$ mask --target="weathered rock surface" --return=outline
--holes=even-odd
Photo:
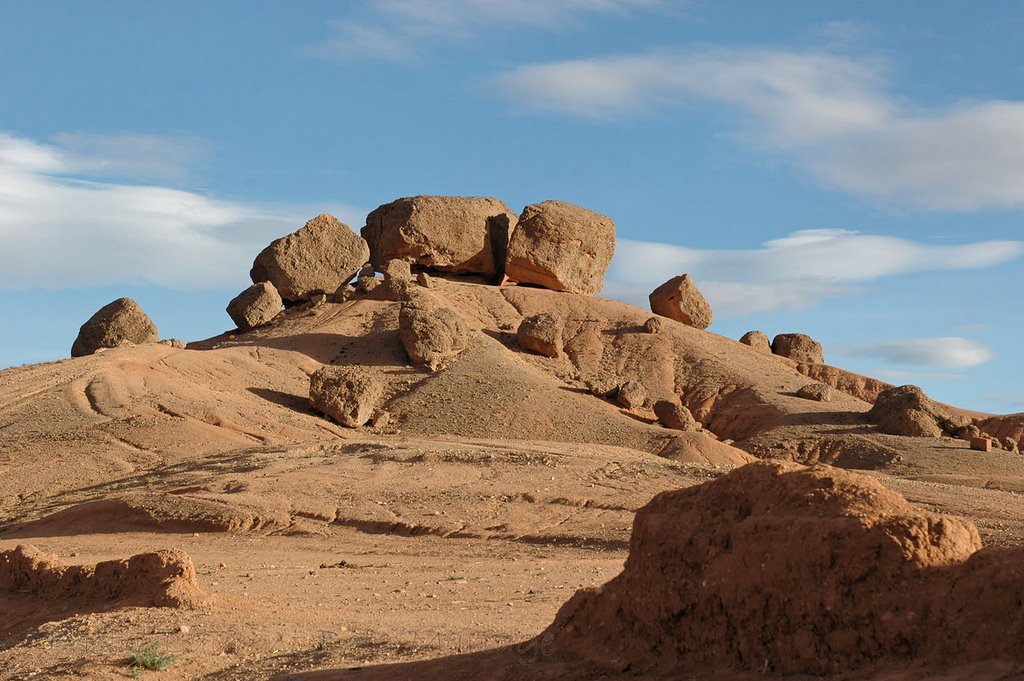
[[[668,400],[659,400],[654,405],[653,410],[660,423],[666,428],[683,431],[701,431],[701,425],[693,416],[689,409],[680,403]]]
[[[648,393],[646,389],[642,383],[631,379],[620,386],[616,396],[617,402],[626,409],[638,409],[643,407],[647,401]]]
[[[116,300],[104,306],[80,327],[79,333],[71,348],[71,357],[79,357],[92,354],[102,348],[112,348],[126,343],[139,344],[157,342],[159,338],[156,326],[133,299],[125,297]]]
[[[347,226],[329,214],[322,214],[312,219],[296,232],[274,241],[256,257],[250,275],[254,283],[269,281],[274,285],[283,300],[290,302],[304,301],[316,293],[332,294],[351,280],[370,257],[369,248],[364,240]]]
[[[518,345],[523,349],[537,353],[544,356],[554,358],[560,355],[562,347],[562,325],[559,319],[548,313],[540,313],[523,318],[518,328],[516,337]]]
[[[509,238],[517,219],[505,203],[495,198],[446,196],[416,196],[401,198],[379,207],[369,214],[361,233],[369,244],[372,264],[381,269],[388,260],[400,259],[438,270],[458,273],[475,273],[499,277],[503,271]]]
[[[358,428],[370,421],[382,400],[384,392],[384,384],[378,375],[369,368],[356,366],[332,366],[328,365],[314,372],[310,379],[309,401],[311,406],[318,411],[330,417],[340,424],[352,428]]]
[[[38,599],[41,607],[85,607],[92,605],[151,607],[194,607],[209,599],[200,589],[192,561],[184,551],[178,549],[139,554],[124,560],[110,560],[91,565],[65,565],[31,545],[19,545],[13,549],[0,552],[0,591]]]
[[[704,297],[693,282],[689,274],[683,274],[667,281],[653,291],[649,297],[651,309],[655,313],[693,327],[705,330],[712,322],[712,309]]]
[[[757,462],[704,485],[660,494],[637,513],[625,569],[604,587],[580,591],[564,605],[543,638],[556,653],[570,653],[609,669],[644,677],[697,665],[775,673],[825,675],[857,669],[884,660],[904,660],[914,657],[989,659],[1011,650],[1021,656],[1019,633],[1024,627],[1015,612],[1024,587],[1021,571],[1015,568],[995,586],[985,582],[1019,558],[1021,550],[983,554],[977,529],[968,521],[919,510],[875,480],[827,466],[811,468],[776,462]],[[970,626],[984,626],[993,636],[975,637]]]
[[[878,425],[881,431],[888,434],[919,437],[940,437],[944,431],[940,425],[947,417],[925,394],[918,386],[906,385],[886,390],[880,393],[867,417]]]
[[[251,286],[231,300],[227,308],[227,312],[238,328],[243,331],[247,331],[267,323],[274,319],[282,309],[283,301],[273,284],[268,281],[264,281]]]
[[[649,334],[655,334],[660,333],[663,329],[663,323],[659,317],[651,317],[645,321],[643,327],[645,332]]]
[[[523,283],[538,285],[552,290],[594,295],[602,289],[605,275],[613,254],[615,245],[615,224],[610,218],[567,202],[557,201],[546,201],[526,206],[511,237],[505,273],[510,279]]]
[[[796,393],[797,397],[810,400],[822,402],[828,402],[832,400],[834,395],[834,390],[829,386],[822,383],[810,383],[800,388]]]
[[[752,330],[744,334],[739,340],[740,343],[747,345],[758,351],[768,354],[772,354],[772,350],[771,343],[767,335],[760,331]]]
[[[799,363],[824,364],[824,356],[821,344],[806,334],[796,333],[789,333],[776,335],[770,348],[774,354],[791,359]]]
[[[470,339],[470,330],[461,316],[450,308],[429,304],[420,296],[411,301],[403,303],[399,317],[399,328],[400,338],[408,356],[413,363],[425,366],[431,371],[437,371],[468,348]]]

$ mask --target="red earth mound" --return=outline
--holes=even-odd
[[[0,636],[19,628],[81,612],[90,612],[118,607],[194,607],[206,601],[206,595],[200,590],[192,561],[183,550],[163,550],[135,555],[127,559],[106,561],[91,565],[64,565],[31,545],[18,545],[15,549],[0,552],[0,611],[5,613],[4,621],[0,626]]]
[[[922,511],[872,479],[829,467],[807,468],[789,463],[757,462],[702,486],[659,494],[637,514],[624,572],[601,588],[580,591],[565,604],[543,637],[554,649],[616,671],[657,675],[702,666],[764,672],[830,674],[898,660],[973,661],[995,658],[1024,660],[1024,621],[1018,616],[1024,597],[1024,552],[1018,549],[982,550],[976,527],[968,521]]]

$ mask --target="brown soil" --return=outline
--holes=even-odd
[[[1004,451],[972,452],[962,440],[884,436],[865,417],[870,402],[839,391],[830,403],[797,398],[808,379],[791,363],[722,337],[668,320],[656,335],[643,330],[650,313],[612,301],[524,287],[497,287],[437,275],[429,293],[461,316],[471,334],[468,349],[435,374],[410,365],[398,336],[398,302],[365,299],[287,311],[266,327],[190,344],[187,350],[155,344],[110,349],[88,357],[0,371],[0,552],[28,544],[56,557],[50,565],[85,566],[160,551],[183,551],[196,565],[196,587],[211,597],[190,609],[134,600],[30,596],[7,588],[5,599],[29,598],[38,613],[14,626],[0,650],[0,678],[125,678],[130,653],[153,644],[177,658],[161,679],[259,679],[282,673],[362,667],[361,672],[327,672],[322,678],[633,678],[538,639],[575,592],[615,579],[627,557],[635,512],[661,492],[694,488],[758,457],[856,466],[930,512],[959,515],[976,524],[984,545],[1012,548],[1024,543],[1024,458]],[[308,405],[309,375],[327,363],[361,365],[376,373],[385,388],[381,407],[391,415],[384,426],[350,430],[315,414]],[[958,661],[874,660],[849,678],[1005,678],[1017,664],[1013,648],[993,649],[989,663],[975,652]],[[563,323],[563,353],[554,359],[522,351],[514,337],[522,317],[542,312],[555,314]],[[762,672],[725,655],[659,671],[665,678],[752,677]],[[992,593],[1013,594],[1016,572],[985,548],[973,558]],[[660,427],[652,409],[659,400],[680,400],[705,427],[700,433]],[[643,385],[649,401],[630,410],[591,393],[587,383],[621,385],[631,379]],[[733,503],[722,496],[708,512],[723,523]],[[1015,432],[1020,416],[993,421],[1001,436]],[[967,620],[987,639],[1014,635],[985,628],[987,620]],[[966,623],[948,636],[969,651]],[[899,580],[878,577],[878,591],[899,589]],[[770,670],[803,669],[773,660]],[[975,584],[962,593],[986,599]],[[805,606],[820,591],[807,588]]]

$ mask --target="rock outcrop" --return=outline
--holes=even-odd
[[[227,307],[227,312],[238,328],[244,332],[266,324],[273,320],[282,309],[283,301],[273,284],[267,281],[254,284],[232,299]]]
[[[760,331],[756,330],[752,330],[744,334],[739,340],[740,343],[747,345],[754,349],[767,354],[772,354],[772,350],[771,343],[767,335]]]
[[[468,348],[470,339],[470,331],[464,320],[451,308],[435,305],[425,301],[424,297],[418,297],[403,304],[399,316],[399,332],[401,341],[409,358],[413,363],[427,367],[431,371],[438,371]]]
[[[347,226],[329,214],[322,214],[312,219],[296,232],[273,241],[255,259],[250,275],[254,283],[268,281],[273,284],[284,301],[293,303],[306,300],[315,293],[332,294],[349,282],[370,257],[368,244]]]
[[[636,514],[628,559],[621,574],[603,587],[580,591],[564,605],[542,638],[553,652],[573,654],[607,669],[646,677],[687,668],[739,669],[751,672],[825,675],[850,671],[885,660],[898,661],[916,657],[953,660],[988,659],[1010,651],[1020,660],[1023,624],[1017,613],[1024,585],[1020,568],[995,578],[1021,556],[1019,549],[1000,554],[982,553],[978,530],[968,521],[920,510],[875,480],[827,466],[810,468],[781,462],[757,462],[704,485],[660,494]],[[975,636],[972,626],[983,626],[992,636]]]
[[[554,358],[560,355],[562,348],[562,325],[559,319],[549,313],[540,313],[523,318],[518,328],[516,336],[517,342],[522,349],[537,353],[544,356]]]
[[[341,425],[352,428],[361,427],[371,420],[384,395],[384,384],[378,375],[369,368],[357,366],[333,366],[329,365],[317,370],[310,378],[309,402],[314,409],[330,417]]]
[[[918,386],[905,385],[885,390],[879,394],[872,408],[868,413],[868,418],[878,425],[880,431],[888,434],[917,437],[940,437],[943,433],[943,424],[949,418],[938,407]]]
[[[557,201],[545,201],[525,207],[509,243],[505,274],[511,279],[521,283],[538,285],[553,290],[595,295],[603,288],[604,277],[613,255],[615,243],[615,224],[610,218],[567,202]]]
[[[401,198],[381,206],[369,214],[361,233],[369,245],[372,263],[380,270],[389,260],[400,259],[437,270],[458,273],[472,273],[498,277],[503,273],[509,238],[517,219],[505,203],[495,198],[446,196],[416,196]]]
[[[159,338],[156,326],[133,299],[125,297],[116,300],[104,306],[80,327],[79,333],[71,348],[71,357],[79,357],[89,355],[102,348],[112,348],[126,343],[139,344],[157,342]]]
[[[796,333],[777,334],[772,342],[771,349],[774,354],[791,359],[799,363],[824,364],[824,356],[821,344],[806,334]]]
[[[689,274],[684,274],[668,280],[653,291],[649,296],[651,310],[655,313],[693,327],[700,329],[706,329],[712,322],[712,309],[704,297],[693,282]]]

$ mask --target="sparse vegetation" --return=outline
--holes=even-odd
[[[130,658],[129,665],[133,670],[133,677],[138,678],[141,674],[143,670],[156,671],[163,671],[171,667],[175,659],[174,655],[167,652],[161,651],[155,644],[134,652]]]

